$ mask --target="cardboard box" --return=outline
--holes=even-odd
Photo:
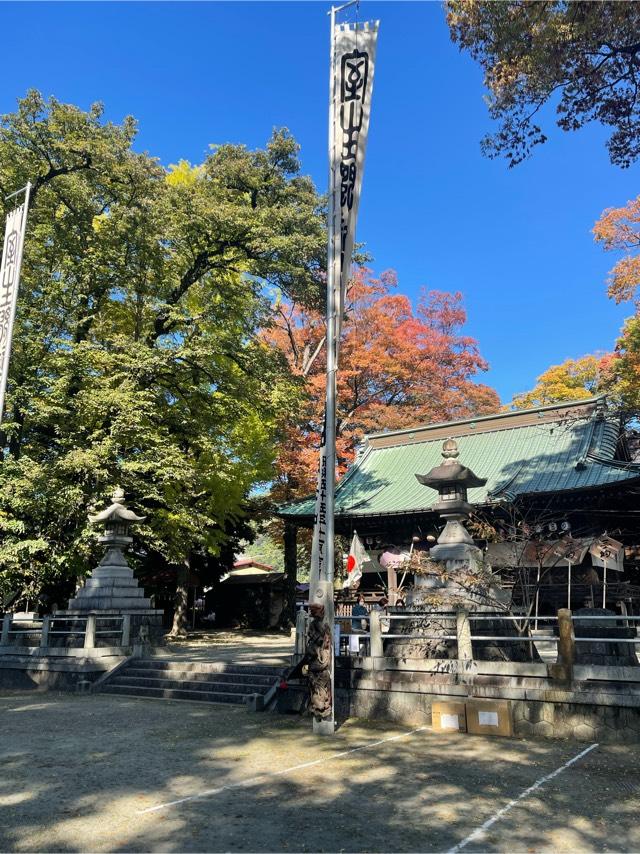
[[[513,736],[513,728],[511,704],[509,700],[489,700],[471,699],[466,702],[466,710],[467,732],[475,734],[509,736]]]
[[[432,703],[432,726],[434,730],[441,732],[467,732],[467,727],[465,709],[465,702],[444,702],[438,701]]]

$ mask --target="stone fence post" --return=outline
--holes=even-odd
[[[49,646],[49,634],[51,617],[47,615],[43,617],[41,630],[40,647],[45,648]]]
[[[126,647],[130,646],[131,626],[131,614],[123,614],[122,631],[121,646]]]
[[[87,649],[93,649],[96,645],[96,614],[90,614],[87,618],[85,633],[84,648]]]
[[[296,615],[296,628],[295,651],[296,655],[303,656],[306,651],[306,639],[307,617],[304,609],[300,609]]]
[[[380,616],[380,612],[376,610],[372,610],[369,617],[370,645],[370,656],[376,658],[382,658],[384,654],[383,651],[383,646]]]
[[[11,626],[12,616],[11,614],[7,614],[3,617],[2,628],[2,632],[0,642],[0,646],[9,646],[9,634]]]
[[[571,668],[575,662],[576,654],[575,637],[572,619],[572,612],[568,609],[559,609],[557,613],[559,634],[558,641],[558,663]]]
[[[459,661],[473,661],[473,655],[469,614],[466,610],[457,610],[456,615],[457,656]]]

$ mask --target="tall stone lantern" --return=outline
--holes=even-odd
[[[459,451],[455,440],[447,439],[443,444],[441,463],[424,475],[415,474],[421,484],[437,491],[439,500],[430,507],[445,519],[446,523],[436,543],[423,558],[419,554],[415,570],[416,576],[407,611],[417,612],[415,619],[406,619],[396,632],[416,636],[423,631],[430,639],[399,639],[395,641],[395,654],[411,657],[446,658],[460,655],[456,642],[449,639],[452,632],[465,633],[474,658],[481,660],[530,660],[538,655],[530,651],[528,644],[490,640],[475,640],[471,648],[471,633],[492,638],[510,638],[517,634],[513,623],[496,618],[475,622],[468,612],[479,613],[488,616],[506,611],[510,594],[500,589],[490,569],[484,565],[482,553],[464,526],[472,508],[468,501],[468,489],[485,485],[486,481],[458,462]],[[451,612],[457,612],[453,628]]]
[[[445,527],[438,538],[437,543],[430,551],[430,555],[433,559],[441,561],[467,561],[477,559],[480,553],[463,523],[468,517],[472,509],[468,501],[468,492],[469,488],[485,486],[487,480],[479,477],[457,461],[459,454],[457,443],[452,439],[448,439],[443,443],[442,456],[444,461],[424,475],[416,474],[417,480],[423,485],[436,490],[440,499],[431,507],[446,520]]]
[[[133,541],[130,531],[132,524],[143,521],[147,517],[137,515],[125,506],[124,493],[119,487],[113,492],[111,504],[100,513],[88,517],[93,525],[104,525],[104,531],[98,540],[105,546],[105,554],[84,585],[69,602],[68,609],[57,615],[81,616],[91,613],[101,618],[129,616],[132,639],[143,638],[157,643],[162,637],[162,611],[154,609],[135,578],[123,552]]]

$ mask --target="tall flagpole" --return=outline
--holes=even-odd
[[[335,102],[336,95],[335,52],[335,29],[336,13],[352,3],[339,7],[332,6],[330,12],[330,61],[328,143],[329,161],[327,290],[326,294],[327,358],[325,415],[326,419],[325,430],[326,464],[327,479],[326,490],[326,506],[327,510],[326,527],[325,569],[323,581],[333,583],[335,547],[335,479],[336,457],[336,379],[337,369],[336,334],[337,330],[336,315],[336,287],[339,283],[340,272],[339,268],[340,256],[338,241],[340,230],[336,221],[338,206],[335,199],[336,178],[335,173],[337,161],[335,123],[336,119]]]
[[[324,555],[319,586],[325,611],[325,622],[330,635],[331,663],[331,715],[324,720],[313,720],[313,732],[320,735],[333,735],[335,731],[334,696],[335,691],[333,638],[334,630],[333,588],[335,537],[334,514],[335,508],[336,414],[336,301],[335,296],[337,247],[335,188],[335,168],[336,162],[335,139],[335,23],[337,8],[332,6],[330,10],[330,44],[328,146],[329,163],[328,178],[328,211],[327,215],[328,235],[326,297],[326,381],[324,438],[326,483],[325,488],[325,505],[326,509]]]
[[[378,22],[336,27],[336,14],[359,1],[350,0],[344,4],[330,9],[330,55],[328,153],[329,157],[327,223],[328,232],[326,310],[326,382],[324,440],[321,450],[316,498],[310,582],[310,600],[314,622],[315,651],[322,663],[311,683],[311,701],[314,711],[314,732],[327,735],[335,732],[333,663],[334,605],[336,443],[336,407],[339,340],[345,290],[350,268],[366,144]],[[332,653],[329,666],[328,650]]]

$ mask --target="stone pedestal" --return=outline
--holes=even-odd
[[[460,657],[458,646],[458,614],[462,612],[485,616],[497,615],[494,620],[476,620],[469,616],[467,635],[484,635],[506,639],[489,641],[477,640],[469,641],[473,659],[481,661],[539,661],[539,656],[532,642],[507,640],[519,636],[513,621],[500,619],[500,613],[508,614],[509,594],[493,583],[491,573],[484,567],[482,551],[469,542],[442,543],[432,548],[421,568],[431,564],[434,571],[416,575],[414,587],[407,598],[407,609],[389,609],[390,613],[409,615],[415,611],[415,619],[392,620],[390,634],[429,635],[429,639],[407,637],[406,641],[398,637],[388,643],[386,654],[402,658],[455,659]],[[434,552],[440,559],[433,561]]]
[[[69,601],[69,611],[113,611],[121,614],[128,611],[152,610],[150,600],[144,597],[144,590],[140,588],[120,548],[111,547],[74,598]]]

